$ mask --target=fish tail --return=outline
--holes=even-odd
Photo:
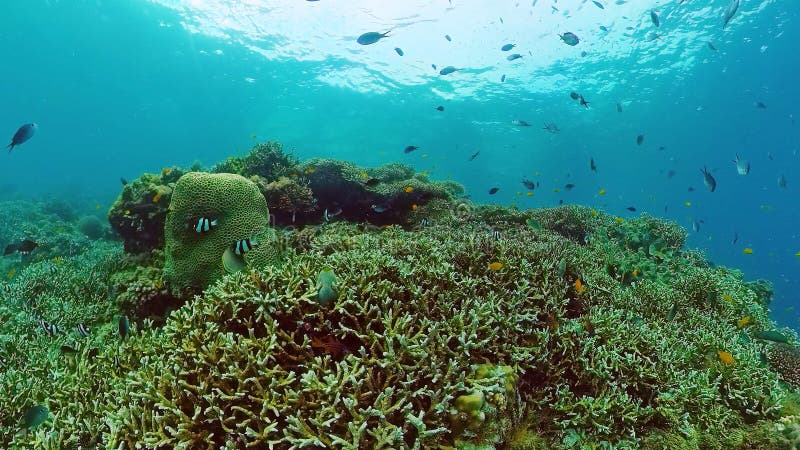
[[[5,148],[7,148],[9,153],[13,150],[14,146],[14,144],[12,143],[10,144]]]

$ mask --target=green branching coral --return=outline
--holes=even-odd
[[[285,152],[282,145],[276,141],[256,144],[245,157],[232,157],[223,162],[216,165],[211,171],[215,173],[235,173],[248,178],[255,175],[264,178],[269,182],[277,180],[281,177],[289,177],[293,172],[297,177],[297,168],[299,161],[290,153]]]
[[[225,274],[223,263],[223,254],[240,240],[250,239],[258,243],[253,250],[241,255],[247,264],[258,267],[276,261],[278,257],[274,233],[269,226],[269,213],[265,200],[254,183],[239,175],[223,173],[217,174],[190,172],[180,178],[175,187],[165,225],[165,277],[172,287],[179,290],[188,289],[202,289]],[[201,218],[218,221],[216,225],[207,232],[195,232],[194,225]]]

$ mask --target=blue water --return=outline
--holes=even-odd
[[[361,0],[280,1],[6,0],[0,15],[0,130],[9,140],[19,125],[34,121],[40,126],[33,139],[0,158],[1,196],[66,197],[82,207],[104,211],[120,191],[119,176],[129,179],[173,165],[213,164],[231,155],[244,154],[256,140],[279,140],[301,157],[334,157],[370,166],[400,160],[439,178],[463,182],[474,201],[517,205],[524,208],[580,202],[627,218],[642,212],[673,219],[690,230],[689,247],[702,248],[715,263],[741,269],[746,279],[766,278],[775,284],[773,315],[782,325],[798,328],[796,292],[800,291],[799,256],[800,124],[797,43],[800,39],[800,2],[745,0],[728,28],[722,31],[722,16],[730,1],[602,1],[602,11],[589,1],[425,1],[381,2]],[[388,31],[390,36],[369,47],[356,44],[356,37],[366,31]],[[715,193],[705,189],[699,169],[707,165],[719,182]],[[749,175],[738,176],[732,160],[737,153],[752,163]],[[583,40],[575,47],[566,46],[557,35],[570,30]],[[569,97],[572,90],[585,96],[592,106],[587,110]],[[541,183],[531,197],[520,182],[524,177]],[[430,65],[459,67],[457,72],[443,77]],[[556,123],[560,130],[556,135],[542,129],[544,122]],[[649,18],[653,8],[661,18],[657,29]],[[518,45],[509,53],[499,51],[506,42]],[[526,120],[532,127],[512,126],[511,120]],[[788,180],[785,190],[776,185],[781,174]],[[403,147],[418,145],[418,151],[404,155]],[[589,158],[596,160],[598,173],[589,171]],[[516,52],[524,57],[510,62],[505,57]],[[699,232],[691,231],[691,223],[702,220]],[[470,163],[466,158],[479,149],[480,155]]]

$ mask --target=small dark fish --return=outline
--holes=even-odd
[[[586,57],[588,54],[588,52],[584,51],[581,52],[581,57]]]
[[[601,31],[608,32],[608,28],[605,26],[601,26],[603,25],[599,26],[599,28]]]
[[[731,245],[734,245],[738,242],[739,238],[738,232],[734,232],[733,239],[732,237]]]
[[[778,186],[781,188],[785,189],[787,186],[787,181],[785,177],[786,176],[780,175],[777,181]]]
[[[408,154],[420,148],[417,146],[409,145],[404,149],[404,153]]]
[[[707,44],[708,48],[713,51],[717,51],[717,49],[713,44],[713,43],[709,41]]]
[[[740,0],[732,0],[729,6],[724,15],[723,30],[725,30],[727,26],[736,13],[740,5]]]
[[[400,56],[404,56],[404,52],[401,48],[397,47],[394,49],[396,53]]]
[[[390,205],[383,203],[385,204],[372,204],[371,207],[372,210],[377,213],[382,213],[390,209]]]
[[[473,161],[480,153],[480,151],[477,151],[471,155],[468,159],[468,161]]]
[[[676,302],[671,308],[668,313],[667,320],[671,321],[674,320],[677,314],[678,310],[678,305]]]
[[[597,168],[595,163],[593,159],[594,158],[590,158],[590,167],[591,171],[596,172],[597,172]]]
[[[10,154],[14,147],[23,143],[29,140],[34,134],[38,126],[34,123],[29,123],[21,126],[15,133],[10,143],[7,148]]]
[[[577,45],[580,41],[578,37],[578,36],[573,33],[569,32],[563,33],[565,34],[560,35],[560,37],[564,43],[568,45],[573,46]]]
[[[708,171],[706,167],[704,165],[704,168],[700,170],[704,177],[704,182],[705,186],[709,189],[710,192],[714,192],[716,188],[716,181],[709,171]]]
[[[620,113],[622,112],[623,108],[621,103],[619,102],[618,101],[616,105],[617,109],[617,112]]]
[[[694,192],[695,190],[695,188],[691,186],[688,187],[688,192]]]
[[[259,243],[254,239],[246,238],[248,239],[240,239],[235,242],[232,247],[236,255],[239,256],[243,255],[255,248]]]
[[[499,17],[500,23],[503,24],[504,22],[502,17]]]
[[[563,205],[564,202],[563,199],[560,199],[559,201],[559,205]]]
[[[434,69],[432,70],[437,70],[437,68],[436,64],[431,64],[431,67]]]
[[[370,178],[363,182],[363,184],[366,186],[370,187],[375,186],[380,183],[380,180],[376,178]]]
[[[446,66],[446,67],[440,70],[439,73],[441,75],[447,75],[452,73],[458,70],[453,66]]]
[[[637,136],[636,141],[637,145],[641,145],[643,143],[644,139],[644,135],[641,135],[641,134]]]
[[[665,146],[661,145],[663,146],[659,146],[658,150],[660,151],[664,151],[665,150]]]
[[[596,4],[594,5],[601,9],[604,9],[604,7],[600,2],[593,0],[592,1],[592,3]]]
[[[56,324],[51,324],[42,319],[39,319],[39,324],[44,331],[47,336],[53,336],[60,333],[61,330],[59,328]]]
[[[450,36],[449,35],[445,35],[445,37],[447,40],[447,41],[451,42],[452,40]]]
[[[515,47],[517,45],[513,44],[506,44],[501,47],[501,51],[509,51]]]
[[[503,82],[505,81],[506,77],[506,76],[504,73],[501,77],[500,81]]]
[[[759,101],[755,103],[755,106],[759,109],[765,109],[768,107],[762,102]]]
[[[514,54],[508,55],[507,58],[508,61],[511,61],[522,58],[522,55],[516,53]]]
[[[25,411],[24,416],[23,414],[22,424],[25,429],[32,429],[42,424],[48,419],[49,415],[49,411],[47,407],[43,405],[35,405]]]
[[[590,103],[584,99],[585,98],[581,95],[579,98],[579,104],[583,106],[588,109],[590,105]]]
[[[579,93],[572,91],[574,92],[570,92],[570,97],[574,100],[578,100],[580,98],[580,94],[577,94]]]
[[[497,187],[493,187],[488,190],[489,195],[492,195],[496,194],[499,190],[499,188]]]
[[[670,179],[676,174],[676,171],[671,169],[667,171],[667,178]]]
[[[444,111],[444,106],[439,105],[434,108],[438,111]]]
[[[361,35],[357,38],[357,42],[361,45],[368,45],[373,44],[377,42],[381,39],[389,36],[389,31],[384,33],[374,32],[368,32]]]
[[[651,20],[653,24],[657,27],[660,27],[660,19],[658,15],[655,10],[651,10],[650,15]]]
[[[554,134],[560,133],[560,129],[558,127],[555,123],[545,123],[543,129]]]
[[[569,183],[564,185],[564,189],[568,191],[572,190],[575,186],[575,184]]]
[[[632,206],[630,206],[626,208],[627,210],[632,212],[636,212],[636,208]]]
[[[130,325],[129,318],[125,315],[120,315],[118,319],[118,331],[121,338],[124,341],[130,329]]]
[[[123,186],[124,186],[128,184],[128,182],[125,178],[121,177],[120,176],[120,181]]]
[[[218,221],[215,219],[209,219],[204,217],[200,217],[194,222],[193,220],[193,228],[195,232],[200,233],[206,233],[210,231],[210,230],[218,225]]]
[[[512,124],[517,126],[528,127],[530,126],[530,124],[523,120],[512,120]]]
[[[692,222],[692,228],[694,232],[699,232],[701,228],[701,224],[705,223],[704,222],[703,220],[699,220],[699,221],[696,220]]]
[[[536,188],[535,183],[527,179],[524,179],[520,182],[529,190],[533,190]]]
[[[323,214],[323,219],[325,222],[329,222],[335,217],[342,213],[342,209],[337,207],[337,208],[330,210],[328,208],[324,209]]]
[[[76,330],[80,336],[85,337],[89,336],[90,332],[90,328],[81,323],[76,326]]]
[[[28,239],[25,239],[21,241],[16,243],[10,244],[4,249],[4,256],[17,252],[23,255],[27,255],[31,253],[39,244],[38,243]]]

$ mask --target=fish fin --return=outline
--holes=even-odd
[[[233,273],[238,272],[244,269],[246,265],[243,258],[235,254],[233,250],[229,246],[225,251],[222,256],[222,261],[223,267],[227,273]]]
[[[9,144],[6,148],[7,148],[10,154],[13,149],[15,145],[13,143]]]

